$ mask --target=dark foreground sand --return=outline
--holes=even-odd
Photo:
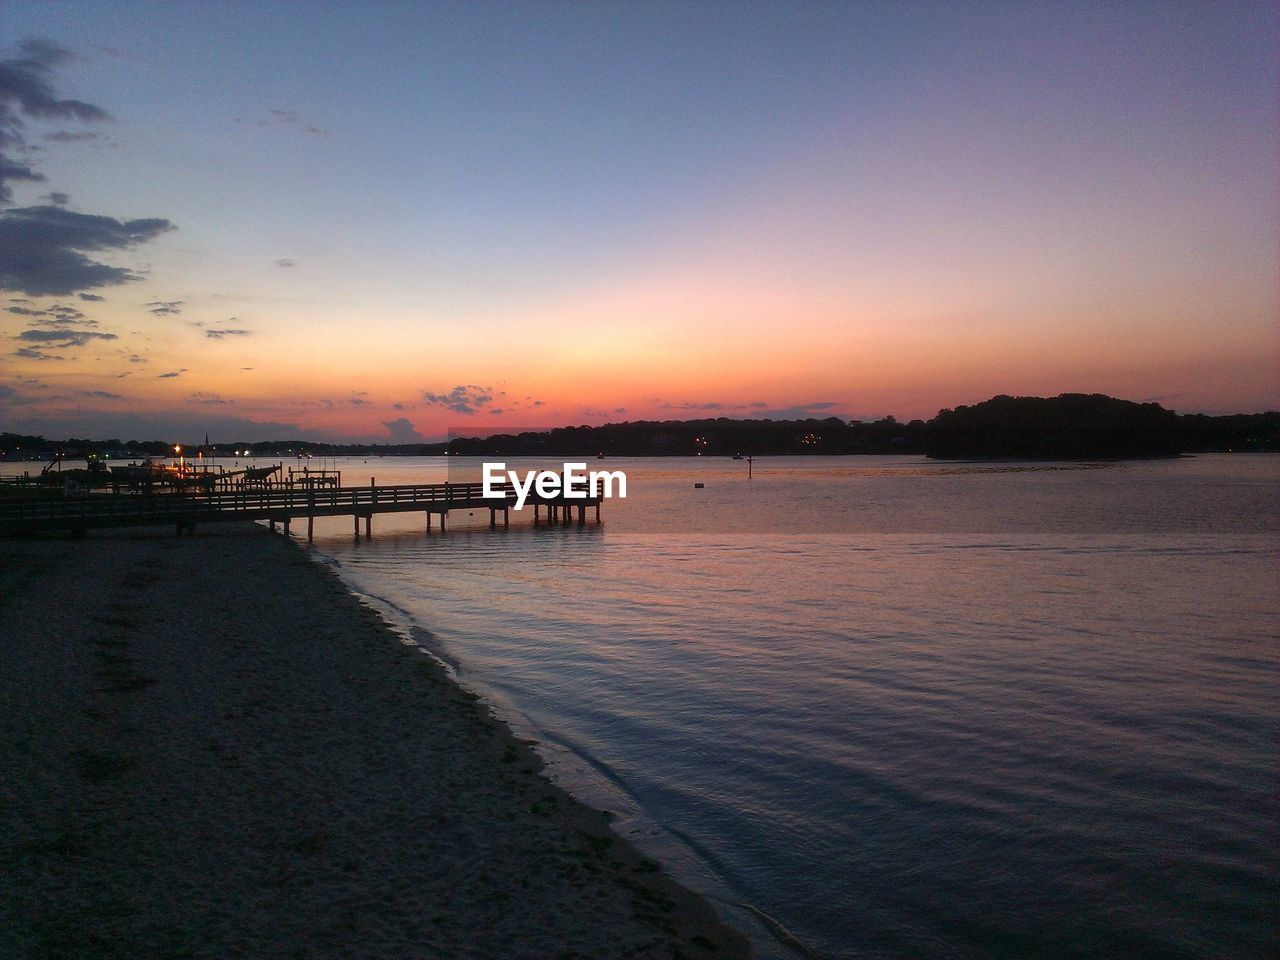
[[[678,887],[608,831],[604,816],[579,806],[541,777],[533,755],[426,656],[404,645],[333,577],[286,540],[253,526],[176,538],[172,532],[0,543],[0,958],[296,957],[469,958],[741,957],[748,953],[742,938],[719,924],[705,903]]]

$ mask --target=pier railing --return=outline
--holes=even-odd
[[[239,520],[266,520],[288,524],[290,519],[345,515],[368,520],[373,514],[418,511],[443,516],[453,509],[490,509],[492,519],[501,512],[505,524],[508,511],[515,506],[516,493],[509,484],[494,485],[498,497],[485,497],[484,484],[476,482],[355,487],[258,488],[164,493],[82,493],[78,495],[0,498],[0,534],[62,529],[83,530],[98,527],[167,524],[189,527],[199,523]],[[573,507],[596,506],[598,519],[599,498],[542,498],[531,492],[526,504],[535,508],[548,507],[548,518],[566,514]]]

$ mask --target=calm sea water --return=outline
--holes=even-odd
[[[1216,457],[1106,465],[931,464],[916,457],[758,460],[750,482],[742,461],[609,461],[629,474],[628,500],[606,503],[603,527],[485,530],[486,516],[451,516],[449,533],[425,535],[421,516],[376,517],[373,540],[353,542],[349,518],[318,523],[317,554],[541,747],[555,777],[587,801],[618,813],[620,829],[717,902],[751,934],[762,957],[1275,957],[1280,876],[1276,799],[1280,693],[1280,457]],[[343,460],[344,483],[444,480],[442,461]]]
[[[1110,465],[940,465],[913,458],[759,460],[752,481],[739,461],[610,461],[629,474],[628,500],[605,504],[603,527],[484,530],[485,516],[452,518],[448,535],[424,535],[421,517],[377,518],[374,540],[353,542],[348,520],[332,521],[317,551],[524,731],[539,740],[556,776],[583,798],[619,813],[621,830],[669,862],[680,877],[722,902],[766,957],[1274,957],[1280,868],[1276,811],[1280,600],[1280,457],[1221,457]],[[439,477],[438,461],[343,463],[346,483],[367,471],[382,483]]]

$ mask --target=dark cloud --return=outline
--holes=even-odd
[[[424,442],[426,438],[418,432],[412,423],[406,418],[401,417],[393,420],[381,422],[388,432],[389,443],[398,444],[417,443]]]
[[[125,398],[121,395],[101,390],[91,390],[89,391],[77,391],[77,395],[83,397],[96,399],[117,400],[121,400]]]
[[[77,213],[57,206],[45,206],[7,209],[0,214],[0,245],[7,255],[0,264],[0,288],[36,296],[67,295],[86,289],[132,281],[140,279],[127,269],[96,262],[84,255],[84,251],[122,250],[150,240],[175,228],[169,220],[156,218],[122,221],[106,216]]]
[[[182,373],[186,372],[186,368],[182,368],[182,369],[165,373],[158,376],[159,379],[171,379],[180,377]]]
[[[33,309],[25,307],[14,306],[5,308],[7,312],[17,315],[33,317],[43,317],[48,316],[48,312],[44,310]]]
[[[57,190],[46,195],[48,205],[7,210],[0,214],[0,246],[6,253],[0,264],[0,288],[40,295],[67,295],[86,289],[122,283],[137,279],[128,269],[99,262],[84,254],[94,251],[128,249],[174,227],[168,220],[156,218],[121,221],[110,217],[74,213],[63,209],[70,196]],[[60,119],[93,122],[111,119],[103,108],[75,99],[59,98],[51,80],[55,69],[76,58],[74,54],[50,42],[32,38],[21,45],[17,56],[0,61],[0,204],[13,200],[9,182],[43,182],[44,175],[7,154],[13,148],[34,152],[36,146],[27,143],[23,135],[24,119]],[[56,143],[97,138],[98,134],[60,131],[47,135],[46,140]]]
[[[29,342],[41,343],[49,346],[62,348],[83,346],[94,340],[109,341],[119,339],[115,334],[84,331],[76,331],[57,329],[29,329],[17,335],[14,339]]]
[[[208,329],[204,331],[207,338],[218,339],[222,339],[226,337],[239,337],[251,335],[252,331],[244,329],[230,329],[223,328],[219,329]]]
[[[48,194],[41,196],[40,199],[46,201],[50,204],[57,206],[64,206],[69,203],[70,199],[69,195],[63,192],[53,191]]]
[[[85,120],[109,119],[109,115],[98,107],[75,100],[60,100],[55,97],[47,78],[52,69],[77,59],[75,54],[47,40],[32,38],[21,43],[19,57],[0,62],[0,79],[5,84],[4,102],[18,105],[23,112],[29,116],[75,118]]]
[[[180,315],[183,301],[153,301],[146,304],[149,309],[149,312],[156,316],[161,316]]]
[[[24,347],[15,351],[13,355],[27,359],[36,360],[64,360],[63,356],[47,354],[34,348]]]
[[[79,293],[78,296],[80,300],[91,302],[100,302],[105,301],[105,297],[99,295],[86,293]]]
[[[440,406],[453,412],[465,415],[473,415],[483,408],[490,406],[494,398],[493,387],[482,387],[474,385],[457,385],[448,394],[440,394],[424,391],[421,398],[429,405]]]
[[[99,121],[111,119],[109,114],[100,107],[73,99],[59,99],[55,94],[49,78],[52,70],[75,59],[75,54],[48,41],[37,39],[28,39],[21,44],[19,57],[0,62],[0,104],[5,110],[17,112],[30,117],[76,119],[84,121]]]
[[[74,99],[61,99],[56,94],[50,78],[54,69],[74,59],[73,53],[47,41],[30,38],[21,45],[18,56],[0,62],[0,150],[26,146],[22,131],[24,117],[42,119],[73,119],[83,121],[101,121],[110,119],[109,114],[98,106]],[[8,181],[43,181],[45,176],[0,153],[0,202],[9,202],[13,197]]]
[[[0,154],[0,202],[9,202],[12,198],[12,189],[6,185],[8,181],[29,182],[44,182],[46,177],[25,164],[13,160],[6,156]],[[0,143],[5,139],[5,135],[0,132]]]
[[[296,261],[286,258],[282,258],[274,261],[275,265],[284,268],[290,268],[296,266]]]

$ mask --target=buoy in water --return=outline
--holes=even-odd
[[[705,487],[704,483],[700,482],[695,482],[694,486],[695,488],[696,489],[700,489]]]

